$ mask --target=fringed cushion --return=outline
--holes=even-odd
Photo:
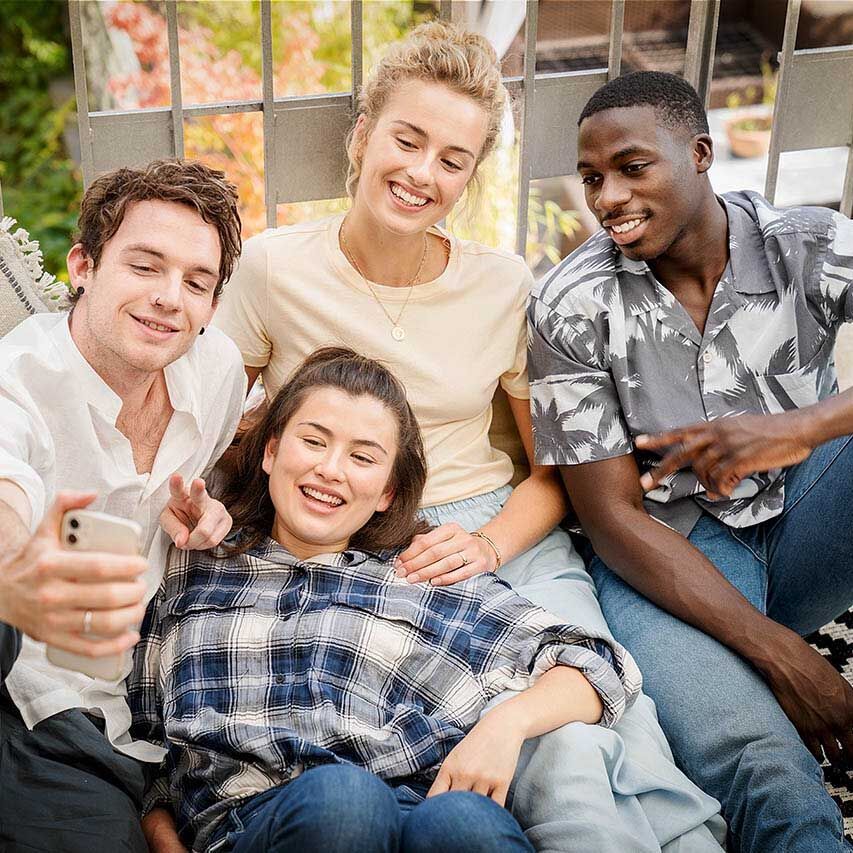
[[[42,270],[42,253],[37,242],[31,240],[27,231],[22,228],[15,228],[16,221],[10,217],[0,218],[0,336],[4,335],[29,315],[39,312],[58,310],[66,304],[67,290],[64,283],[57,281],[54,276]]]

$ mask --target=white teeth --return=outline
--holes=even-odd
[[[173,330],[169,327],[165,326],[149,321],[145,320],[140,320],[141,323],[155,330],[163,332],[168,332]]]
[[[641,219],[635,219],[620,225],[611,226],[611,229],[615,232],[620,234],[625,233],[633,229],[639,225],[643,220]]]
[[[310,487],[302,487],[302,490],[305,494],[332,506],[338,506],[343,503],[342,499],[319,491]]]
[[[425,198],[420,198],[412,195],[396,184],[391,184],[391,190],[393,194],[408,204],[416,206],[423,206],[429,200]]]

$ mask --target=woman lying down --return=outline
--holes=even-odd
[[[233,534],[214,552],[173,552],[164,581],[147,614],[128,692],[137,735],[163,743],[169,752],[147,797],[146,808],[167,804],[175,811],[180,837],[197,851],[465,851],[534,850],[504,805],[523,742],[567,723],[612,725],[640,688],[640,674],[625,649],[578,626],[564,624],[519,596],[493,574],[480,574],[453,586],[414,585],[395,575],[394,557],[424,525],[417,513],[426,472],[420,435],[402,387],[384,367],[347,349],[329,348],[311,355],[276,396],[265,418],[244,439],[224,499],[235,521]],[[507,688],[521,691],[479,718],[488,701]]]

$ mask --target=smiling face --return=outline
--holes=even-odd
[[[579,129],[578,152],[578,170],[584,186],[587,205],[625,255],[635,260],[652,260],[670,252],[694,225],[711,189],[705,174],[713,161],[711,141],[707,134],[693,135],[685,128],[672,129],[662,125],[652,106],[639,106],[603,110],[584,119]]]
[[[397,428],[394,416],[384,404],[370,396],[353,397],[335,388],[321,387],[309,392],[286,425],[280,437],[269,441],[265,449],[263,469],[269,476],[269,493],[276,511],[271,536],[296,556],[305,559],[318,554],[340,552],[346,548],[351,537],[366,524],[375,512],[384,512],[391,504],[393,492],[389,485],[397,449]]]
[[[474,172],[488,131],[488,116],[484,109],[468,96],[460,94],[439,83],[409,80],[398,85],[370,130],[363,116],[359,119],[352,146],[361,152],[361,170],[353,210],[358,215],[367,214],[382,227],[396,234],[409,234],[421,231],[445,218],[462,194]]]
[[[217,230],[186,205],[160,201],[139,201],[129,206],[118,230],[104,246],[97,270],[78,243],[68,255],[68,267],[72,285],[86,288],[72,315],[72,336],[83,354],[99,372],[117,375],[154,374],[187,352],[201,328],[209,322],[214,310],[214,291],[219,277],[220,245]]]

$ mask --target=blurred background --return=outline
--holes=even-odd
[[[0,0],[0,185],[4,213],[17,219],[42,245],[45,269],[62,277],[82,186],[67,3],[62,0]],[[767,140],[787,3],[783,0],[721,0],[710,94],[711,122],[718,155],[710,177],[718,191],[745,188],[763,190],[767,161]],[[90,112],[170,106],[170,75],[165,4],[154,0],[90,0],[81,6]],[[255,0],[197,0],[177,4],[183,106],[261,99],[260,3]],[[347,92],[352,87],[350,5],[346,0],[280,0],[271,4],[275,97]],[[184,118],[185,154],[224,170],[239,187],[245,237],[265,228],[262,113],[256,112]],[[536,73],[580,71],[607,66],[611,0],[541,0],[537,14]],[[484,167],[483,196],[460,210],[448,224],[456,233],[511,250],[515,249],[519,157],[517,135],[519,105],[506,122],[500,146]],[[597,227],[585,208],[577,177],[570,175],[533,182],[528,204],[527,260],[540,274],[581,242]],[[684,73],[690,3],[686,0],[629,0],[625,6],[622,70],[651,69]],[[776,202],[838,205],[847,154],[844,148],[783,153]],[[484,3],[454,3],[454,15],[488,35],[501,55],[506,77],[523,74],[525,3],[515,0]],[[420,21],[438,16],[440,3],[423,0],[366,0],[363,5],[363,61],[365,75],[388,43],[404,35]],[[853,0],[802,0],[796,49],[853,43]],[[279,225],[314,218],[347,205],[341,198],[277,206]]]

